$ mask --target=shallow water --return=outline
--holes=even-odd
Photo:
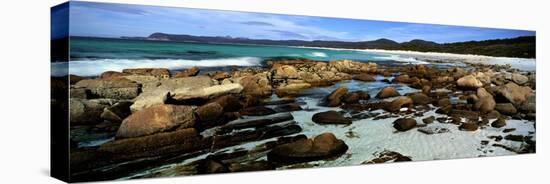
[[[340,107],[325,107],[317,105],[322,98],[338,87],[345,86],[351,91],[366,90],[373,96],[382,88],[390,85],[395,87],[402,94],[418,91],[403,84],[389,84],[378,81],[374,82],[364,82],[351,80],[338,83],[332,86],[315,88],[304,91],[304,96],[296,97],[297,103],[307,110],[290,112],[296,121],[304,130],[296,134],[304,134],[308,137],[313,137],[322,133],[329,132],[333,133],[338,139],[342,139],[349,147],[348,151],[343,155],[333,160],[324,160],[285,166],[277,169],[300,167],[321,167],[357,165],[376,158],[376,154],[386,150],[398,152],[409,157],[414,161],[464,158],[491,156],[513,155],[517,153],[498,147],[490,146],[495,143],[505,145],[511,148],[518,149],[522,146],[520,142],[504,140],[497,142],[487,136],[504,136],[509,134],[520,135],[527,135],[535,137],[534,122],[522,120],[507,120],[507,126],[500,128],[485,127],[472,132],[458,130],[458,125],[435,122],[425,126],[432,128],[446,128],[450,132],[428,135],[420,132],[415,128],[405,132],[397,132],[393,127],[393,122],[397,117],[375,120],[372,117],[355,121],[350,125],[320,125],[313,122],[311,117],[316,113],[331,110],[341,111]],[[177,169],[191,162],[205,158],[213,153],[208,153],[182,162],[163,166],[129,176],[121,179],[141,177],[167,175],[171,176],[184,174]],[[222,149],[214,153],[230,152],[238,150],[251,150],[256,146],[277,139],[275,138],[253,142]],[[436,108],[430,105],[431,109],[425,112],[422,117],[414,117],[412,114],[398,117],[412,117],[422,126],[422,119],[430,116],[441,117],[446,116],[435,113]],[[516,130],[505,134],[501,131],[508,128],[515,128]],[[376,110],[371,113],[389,114],[382,110]],[[255,159],[264,161],[265,156]],[[485,146],[480,141],[489,141]],[[274,95],[273,99],[278,98]]]

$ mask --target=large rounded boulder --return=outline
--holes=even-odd
[[[338,139],[331,133],[324,133],[319,135],[314,138],[306,139],[301,139],[294,142],[289,143],[277,146],[269,152],[268,151],[267,157],[269,161],[279,163],[288,164],[305,162],[318,160],[330,158],[341,155],[347,151],[348,147],[342,140]]]
[[[138,137],[172,130],[176,128],[189,128],[194,126],[195,120],[194,110],[192,106],[174,105],[167,105],[163,104],[149,107],[136,112],[124,119],[116,135],[117,138],[125,138]]]
[[[398,96],[400,96],[399,92],[394,88],[392,87],[386,87],[382,89],[376,96],[376,97],[381,99],[386,98]]]
[[[393,122],[393,127],[399,131],[407,131],[415,127],[416,127],[417,123],[415,119],[409,118],[399,118]]]
[[[351,124],[352,122],[350,119],[346,118],[339,113],[335,111],[325,111],[327,112],[322,112],[314,114],[312,117],[312,121],[319,124]]]
[[[457,82],[458,87],[473,89],[476,89],[483,86],[483,83],[476,78],[476,77],[472,75],[468,75],[458,79]]]

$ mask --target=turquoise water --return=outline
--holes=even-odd
[[[422,62],[412,58],[407,58],[395,55],[374,54],[366,51],[299,47],[254,45],[222,44],[189,43],[175,42],[148,41],[132,40],[88,38],[71,38],[70,43],[70,62],[58,62],[52,64],[52,75],[59,75],[66,74],[66,70],[63,69],[69,68],[69,73],[84,76],[95,76],[107,71],[120,71],[127,68],[140,68],[147,67],[168,68],[172,70],[179,70],[193,66],[204,67],[243,66],[261,66],[267,59],[278,57],[293,57],[304,58],[321,61],[327,61],[344,59],[348,59],[365,62],[390,63],[400,62],[408,64],[409,63]]]

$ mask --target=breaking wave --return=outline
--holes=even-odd
[[[83,76],[96,76],[106,71],[121,71],[128,68],[167,68],[171,70],[183,69],[195,66],[200,67],[232,66],[257,66],[261,64],[261,58],[253,57],[236,57],[234,58],[208,59],[198,60],[172,59],[101,59],[79,60],[61,63],[52,63],[51,66],[52,70],[50,75],[55,76],[59,76],[66,75],[66,71],[67,65],[70,65],[68,73]]]

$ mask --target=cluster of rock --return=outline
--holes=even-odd
[[[300,105],[284,102],[273,108],[267,108],[261,97],[270,96],[274,91],[286,94],[295,94],[293,85],[305,85],[296,83],[301,77],[280,77],[291,73],[292,67],[274,67],[269,70],[256,70],[250,69],[228,72],[213,72],[201,76],[198,68],[191,68],[172,75],[166,68],[151,68],[126,69],[121,72],[108,71],[95,78],[74,77],[70,86],[70,122],[74,132],[95,130],[113,135],[115,139],[96,148],[75,149],[71,154],[71,164],[75,171],[74,178],[87,179],[101,177],[115,177],[127,168],[115,167],[105,170],[109,166],[146,158],[156,160],[218,149],[247,142],[294,134],[302,130],[287,111],[301,110]],[[317,62],[310,66],[319,66],[318,71],[325,70],[328,77],[313,81],[307,81],[318,84],[348,79],[334,77],[348,75],[339,71],[355,71],[372,70],[349,60],[328,63]],[[332,140],[333,136],[322,135],[314,141],[315,143],[310,152],[304,152],[301,157],[308,158],[321,159],[334,156],[348,149],[341,140]],[[272,152],[269,158],[274,159],[285,156],[284,151]],[[238,119],[243,116],[257,116],[262,118],[256,119]],[[72,140],[81,140],[80,134],[74,133]],[[275,150],[287,150],[279,147]],[[304,74],[301,68],[298,73]],[[111,174],[105,174],[108,170]]]
[[[271,169],[277,165],[323,159],[341,155],[347,150],[347,145],[329,132],[309,139],[304,136],[289,138],[282,137],[303,131],[289,112],[303,109],[291,99],[278,102],[266,102],[262,99],[273,94],[283,97],[299,95],[302,90],[317,86],[329,85],[345,80],[375,81],[374,75],[394,76],[394,80],[385,79],[390,83],[403,83],[422,91],[402,95],[393,87],[382,88],[373,99],[367,91],[351,91],[344,87],[338,88],[324,98],[320,105],[331,107],[340,107],[345,111],[361,112],[382,109],[392,114],[407,115],[394,121],[394,128],[398,131],[407,131],[419,126],[415,119],[408,116],[416,109],[430,109],[430,104],[438,108],[437,113],[447,115],[446,118],[431,118],[423,120],[424,124],[436,122],[457,124],[464,131],[474,131],[489,124],[489,119],[497,119],[490,126],[499,128],[506,126],[505,118],[535,119],[534,74],[521,74],[514,70],[479,67],[467,71],[458,67],[444,71],[421,65],[409,67],[378,68],[377,64],[341,60],[328,62],[304,61],[276,61],[268,63],[271,68],[212,72],[201,75],[199,68],[191,68],[172,75],[168,69],[155,68],[126,69],[121,72],[108,71],[96,78],[70,77],[70,120],[72,129],[84,128],[112,135],[115,139],[93,149],[76,149],[71,154],[71,164],[75,171],[74,178],[114,177],[119,173],[133,168],[131,164],[126,167],[114,166],[140,159],[142,164],[162,164],[166,158],[184,159],[198,153],[210,152],[233,145],[276,137],[280,139],[258,150],[250,150],[244,154],[258,153],[267,154],[267,161],[244,163],[230,161],[243,155],[219,155],[206,158],[194,163],[194,171],[201,173],[232,172]],[[312,121],[319,124],[351,124],[356,117],[335,110],[313,114]],[[399,154],[387,153],[373,163],[390,160],[400,161],[409,158]],[[425,133],[439,133],[445,130],[418,129]],[[450,99],[455,96],[463,101],[456,102]],[[432,90],[443,88],[456,92]]]

